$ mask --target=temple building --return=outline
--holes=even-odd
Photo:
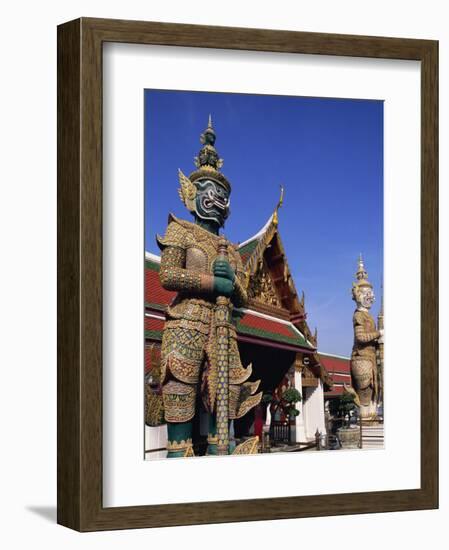
[[[329,354],[321,352],[319,354],[320,361],[327,371],[333,382],[332,388],[325,392],[325,400],[337,400],[344,393],[344,384],[351,384],[350,361],[350,357]]]
[[[246,271],[249,275],[249,302],[246,308],[234,310],[239,350],[243,365],[252,364],[252,374],[250,380],[260,380],[260,390],[274,399],[281,399],[286,390],[293,388],[300,392],[303,400],[295,405],[300,414],[295,417],[286,416],[284,410],[276,410],[271,407],[272,425],[275,429],[271,435],[293,447],[313,441],[317,432],[325,434],[324,398],[332,393],[339,394],[340,380],[337,376],[335,390],[328,370],[338,373],[334,367],[340,359],[317,353],[317,334],[312,334],[307,323],[304,295],[299,296],[292,277],[278,227],[278,206],[263,228],[257,234],[240,244],[238,249]],[[161,406],[159,378],[161,341],[165,318],[164,312],[176,294],[162,288],[159,278],[160,257],[146,252],[145,265],[145,352],[146,406],[145,415],[146,429],[145,446],[147,459],[164,458],[166,434]],[[233,431],[236,438],[243,438],[250,435],[261,435],[266,420],[268,403],[265,398],[261,404],[238,420],[234,421]],[[196,440],[201,442],[207,435],[206,415],[200,414],[195,417]],[[203,454],[197,447],[194,454]],[[339,361],[346,366],[347,359]],[[342,366],[342,374],[347,375]]]

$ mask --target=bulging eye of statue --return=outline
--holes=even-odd
[[[230,199],[229,198],[229,192],[224,186],[213,180],[206,179],[197,182],[196,213],[201,219],[212,220],[222,226],[229,214]]]

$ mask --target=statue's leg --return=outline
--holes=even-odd
[[[203,352],[205,336],[193,329],[178,328],[164,330],[161,354],[163,381],[162,391],[164,407],[164,414],[167,425],[168,439],[167,444],[168,458],[172,458],[184,456],[193,456],[192,427],[192,420],[195,414],[195,407],[200,368],[203,357]]]
[[[360,401],[360,411],[361,417],[365,419],[370,417],[372,415],[373,387],[372,382],[373,364],[370,358],[364,357],[366,358],[361,358],[353,359],[352,362],[351,372],[353,381],[354,388],[356,391]]]
[[[218,442],[216,430],[216,413],[209,413],[208,417],[208,435],[207,439],[208,443],[207,450],[207,455],[217,455],[217,442]]]
[[[167,458],[174,458],[187,456],[191,455],[192,449],[192,420],[187,422],[177,423],[167,423],[167,429],[169,445],[168,448]]]
[[[372,402],[373,400],[377,406],[378,398],[378,382],[377,363],[375,358],[372,363],[373,365],[373,372],[372,376],[373,378],[372,383],[373,387],[373,391]]]
[[[192,444],[192,419],[195,413],[196,387],[176,380],[171,380],[164,385],[162,390],[163,396],[165,417],[167,424],[168,441],[167,442],[168,458],[172,458],[193,455]]]

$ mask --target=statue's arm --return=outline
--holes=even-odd
[[[190,291],[204,293],[213,292],[213,276],[206,273],[185,269],[185,250],[174,246],[169,246],[162,251],[160,271],[160,282],[164,289],[172,291]]]
[[[184,241],[184,233],[176,223],[170,223],[164,237],[158,237],[157,241],[161,251],[161,262],[159,275],[161,284],[164,289],[172,291],[183,291],[205,293],[209,293],[213,292],[213,276],[209,274],[186,269],[186,247]]]
[[[375,341],[380,337],[380,332],[376,330],[372,331],[366,331],[364,323],[363,318],[358,311],[354,316],[354,329],[355,339],[357,343],[367,343]]]

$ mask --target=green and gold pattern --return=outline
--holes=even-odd
[[[170,216],[168,228],[164,237],[157,237],[162,253],[159,274],[162,286],[167,290],[177,291],[177,296],[167,309],[165,326],[162,337],[161,360],[161,377],[165,419],[168,423],[170,444],[175,444],[184,435],[176,434],[170,440],[170,425],[177,423],[186,423],[185,434],[191,432],[191,420],[195,413],[195,407],[198,390],[207,411],[212,415],[217,415],[217,433],[227,431],[229,420],[241,417],[260,401],[262,393],[254,394],[258,384],[245,383],[251,374],[251,366],[244,368],[240,359],[236,338],[236,328],[231,322],[232,306],[242,307],[247,301],[247,280],[237,248],[227,242],[228,260],[235,273],[234,293],[230,299],[215,296],[213,290],[213,265],[218,255],[219,237],[192,223]],[[228,450],[229,441],[218,437],[217,448]],[[182,450],[173,451],[168,456],[178,456]],[[214,454],[213,443],[210,454]]]

